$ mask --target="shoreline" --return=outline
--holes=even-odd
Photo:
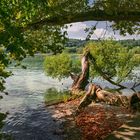
[[[63,127],[62,128],[62,129],[55,132],[58,135],[64,135],[64,140],[88,140],[92,139],[97,140],[101,140],[105,139],[111,134],[118,129],[129,120],[131,119],[131,115],[127,109],[121,107],[109,106],[102,104],[93,104],[93,103],[81,111],[76,117],[75,112],[75,111],[80,101],[80,99],[74,99],[76,100],[72,100],[65,103],[61,103],[46,107],[50,109],[53,115],[52,116],[54,119],[61,122]]]

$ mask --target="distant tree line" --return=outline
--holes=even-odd
[[[89,40],[89,41],[77,39],[68,39],[66,42],[65,47],[66,45],[65,52],[70,53],[76,53],[81,54],[84,47],[85,46],[90,42],[101,42],[97,40]],[[125,40],[118,40],[114,41],[117,42],[121,44],[125,47],[127,47],[131,49],[134,47],[135,47],[136,53],[139,54],[140,54],[140,39],[137,40],[133,39],[129,39]]]

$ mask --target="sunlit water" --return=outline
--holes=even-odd
[[[66,89],[71,85],[72,81],[69,79],[65,79],[60,82],[60,81],[51,78],[46,76],[45,75],[42,69],[31,68],[26,70],[20,69],[13,69],[13,71],[14,75],[11,77],[7,79],[6,87],[9,94],[10,95],[4,95],[4,100],[3,98],[0,102],[0,112],[8,112],[9,114],[5,121],[5,124],[2,131],[12,135],[13,136],[15,140],[62,140],[63,136],[59,135],[55,135],[54,132],[61,127],[61,123],[53,120],[51,112],[48,108],[45,107],[44,100],[44,93],[45,93],[47,89],[54,87],[59,90]],[[93,82],[99,83],[103,87],[112,86],[107,83],[97,79]],[[123,91],[124,94],[132,93],[134,92],[128,89]],[[124,83],[128,86],[131,87],[132,83],[133,82]],[[140,89],[138,86],[137,90],[139,90]],[[113,85],[112,88],[114,88]]]
[[[6,117],[5,125],[3,129],[4,132],[12,134],[15,139],[18,140],[57,140],[62,139],[61,136],[54,135],[55,130],[59,128],[61,124],[57,124],[51,116],[51,114],[49,110],[45,108],[44,99],[44,94],[47,89],[54,87],[59,90],[65,89],[69,87],[70,83],[69,79],[60,81],[52,79],[44,75],[43,71],[41,70],[29,70],[15,69],[13,73],[15,75],[7,79],[6,87],[9,94],[10,95],[5,95],[3,99],[0,102],[0,108],[1,112],[8,112],[9,114],[7,118]],[[62,83],[63,81],[63,85],[62,87]]]

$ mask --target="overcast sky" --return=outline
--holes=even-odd
[[[107,21],[107,25],[106,22],[98,22],[96,30],[95,31],[91,38],[92,39],[105,38],[103,37],[108,38],[110,37],[118,40],[121,39],[140,39],[140,35],[135,35],[129,36],[131,35],[121,36],[119,34],[119,32],[115,32],[115,35],[114,33],[110,27],[107,28],[107,31],[106,29],[106,25],[110,26],[112,24],[108,22]],[[97,22],[93,21],[89,21],[87,22],[83,22],[73,23],[71,27],[70,24],[68,24],[69,28],[67,29],[68,33],[68,36],[69,38],[82,39],[82,40],[86,38],[87,34],[88,33],[85,33],[84,29],[93,26],[91,25],[95,25]]]

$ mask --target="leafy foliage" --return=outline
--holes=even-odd
[[[25,32],[25,36],[26,40],[30,45],[31,46],[33,46],[34,53],[39,52],[53,52],[54,54],[61,53],[65,46],[65,43],[67,39],[65,35],[66,35],[66,32],[61,33],[61,27],[59,26],[50,27],[48,26],[44,26],[43,29],[39,30],[31,31],[33,32],[29,31]]]
[[[134,79],[134,70],[140,66],[140,57],[138,53],[140,49],[139,47],[130,49],[130,48],[122,46],[122,45],[115,41],[111,40],[104,40],[106,41],[98,42],[91,42],[87,45],[85,49],[89,49],[90,53],[95,60],[96,61],[90,61],[90,75],[91,77],[100,76],[109,81],[110,82],[114,81],[113,82],[112,84],[118,84],[123,81],[130,79]],[[47,75],[52,77],[61,79],[67,77],[73,72],[78,73],[80,72],[80,61],[77,61],[81,58],[77,55],[70,55],[64,52],[64,53],[56,55],[57,56],[47,56],[44,64],[46,73]],[[138,78],[135,77],[136,82]]]
[[[139,13],[140,9],[140,1],[138,0],[118,0],[120,1],[116,0],[95,0],[94,2],[94,6],[93,7],[97,8],[96,9],[104,11],[104,13],[105,13],[111,17],[113,17],[113,15],[122,15],[126,17],[130,17],[132,18],[131,19],[133,20],[129,21],[122,21],[117,19],[113,24],[112,26],[114,30],[119,30],[121,35],[126,35],[126,33],[132,34],[137,33],[139,34],[140,32],[140,23],[136,21],[134,21],[133,17],[131,17],[131,16],[130,13],[131,12],[136,15]]]
[[[1,0],[0,3],[0,64],[0,73],[1,71],[0,80],[0,91],[4,90],[3,82],[4,84],[4,79],[10,75],[6,70],[6,69],[11,62],[16,61],[18,65],[22,59],[23,60],[28,54],[32,56],[37,52],[44,52],[46,49],[55,53],[61,52],[64,46],[62,45],[65,41],[66,32],[62,33],[61,34],[61,30],[64,26],[64,24],[75,22],[79,22],[87,20],[96,20],[94,17],[99,18],[98,20],[104,20],[115,21],[113,28],[116,30],[121,30],[121,33],[124,34],[127,32],[131,34],[135,33],[139,33],[139,14],[140,0],[134,0],[131,1],[127,0],[120,0],[122,1],[114,0],[116,1],[106,0],[107,1],[102,0],[98,1],[98,0],[93,1],[85,0],[60,0],[62,1],[56,0],[47,0],[49,1],[41,0],[36,1],[32,0]],[[120,16],[129,20],[131,22],[121,21],[123,20]],[[93,17],[93,13],[96,15]]]
[[[126,47],[124,47],[120,44],[114,41],[111,40],[107,41],[106,39],[106,41],[95,43],[91,43],[86,46],[90,49],[90,51],[91,55],[95,58],[95,62],[97,66],[98,67],[93,66],[96,65],[93,63],[92,69],[91,71],[92,75],[98,74],[96,75],[101,75],[100,70],[99,72],[99,68],[103,73],[105,75],[111,79],[114,80],[116,79],[116,82],[119,83],[124,80],[126,80],[136,67],[140,66],[140,58],[136,56],[135,49],[129,49]]]
[[[47,75],[53,77],[51,78],[56,78],[61,79],[67,77],[69,77],[72,72],[76,73],[80,71],[80,61],[76,60],[76,58],[75,58],[76,56],[70,56],[70,55],[66,53],[61,53],[63,54],[59,54],[52,56],[47,56],[45,60],[44,65],[45,71]]]
[[[48,12],[48,3],[44,1],[39,0],[35,2],[32,0],[31,1],[27,0],[20,0],[22,1],[16,0],[4,0],[0,1],[0,54],[0,91],[2,91],[6,88],[4,86],[5,80],[11,73],[6,70],[6,69],[10,63],[11,64],[14,60],[19,66],[21,61],[28,55],[32,56],[36,53],[39,52],[52,51],[55,53],[61,52],[64,47],[65,37],[65,32],[61,34],[61,30],[60,26],[53,26],[55,27],[46,26],[39,30],[34,31],[32,30],[37,28],[36,27],[30,28],[30,30],[26,29],[28,23],[29,28],[30,27],[29,23],[34,22],[46,16],[49,16]]]

